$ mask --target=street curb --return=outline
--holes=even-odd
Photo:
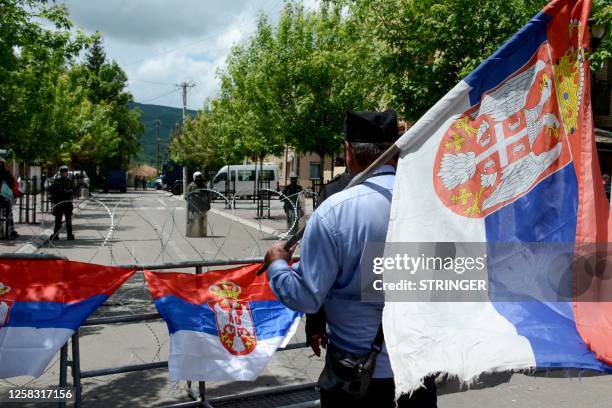
[[[260,231],[276,239],[281,239],[283,233],[277,230],[258,223],[224,211],[212,207],[209,211],[210,212],[228,219],[242,224],[258,231]],[[178,196],[171,195],[174,199],[178,201],[182,201],[182,198],[177,198]]]
[[[278,239],[281,234],[278,230],[268,227],[264,225],[261,225],[256,222],[245,219],[236,215],[226,213],[224,211],[213,208],[212,207],[209,211],[215,214],[240,223],[244,225],[267,234],[272,236]]]

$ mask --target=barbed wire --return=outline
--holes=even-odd
[[[166,206],[162,216],[152,215],[148,210],[153,194],[132,192],[130,197],[94,195],[86,199],[76,200],[72,218],[75,231],[93,231],[94,238],[101,241],[86,257],[88,262],[99,261],[107,249],[110,265],[116,265],[127,254],[132,264],[138,266],[144,263],[140,255],[128,247],[131,238],[124,236],[124,225],[130,217],[137,217],[144,230],[138,236],[154,237],[148,246],[157,252],[152,263],[166,260],[177,261],[182,256],[175,248],[182,242],[183,248],[189,248],[200,260],[230,259],[229,255],[237,249],[231,238],[239,236],[246,241],[241,244],[251,257],[263,255],[264,249],[260,241],[270,237],[282,239],[300,223],[300,215],[307,215],[304,208],[300,209],[298,202],[314,192],[306,190],[288,196],[268,188],[259,190],[277,197],[279,205],[286,202],[296,215],[287,231],[277,226],[273,235],[265,231],[265,222],[260,217],[255,224],[260,228],[254,228],[241,222],[245,212],[255,211],[253,207],[239,209],[240,198],[249,192],[245,190],[233,192],[229,197],[218,191],[209,188],[196,190],[214,195],[216,201],[220,199],[230,216],[221,224],[222,218],[208,216],[206,226],[210,232],[209,247],[212,251],[208,252],[194,240],[183,234],[177,211],[188,210],[189,201],[171,197],[176,206]],[[121,286],[96,312],[100,316],[130,313],[137,313],[154,308],[143,274],[137,273]],[[163,350],[168,347],[169,339],[165,322],[145,322],[146,336],[139,332],[138,349],[129,348],[122,363],[129,365],[135,362],[146,363],[158,361]],[[2,379],[0,384],[13,387],[56,384],[59,359],[56,355],[40,377],[35,379]],[[116,339],[121,344],[133,344],[134,339],[123,330],[133,324],[100,326],[106,339]],[[41,223],[39,227],[28,226],[34,237],[43,238],[53,220],[53,205],[49,213],[41,212]],[[274,357],[280,367],[291,367],[305,351],[297,350],[278,354]],[[39,251],[62,255],[66,249],[51,239]],[[121,374],[89,379],[84,383],[85,387],[95,384],[104,385],[116,380]],[[273,218],[282,220],[284,208],[275,208]],[[194,204],[191,209],[198,215],[204,215],[205,211]],[[176,384],[170,384],[170,394],[176,393],[180,386]],[[66,229],[63,223],[60,234]],[[81,336],[89,336],[86,330]],[[144,207],[139,207],[139,203],[144,203]]]

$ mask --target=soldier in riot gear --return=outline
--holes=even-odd
[[[287,219],[287,223],[288,235],[294,234],[297,228],[297,224],[303,213],[303,210],[299,199],[300,194],[303,190],[301,186],[297,182],[298,178],[294,173],[290,177],[290,184],[285,187],[282,191],[283,199],[283,206]]]
[[[72,218],[73,206],[72,201],[75,190],[73,182],[69,176],[69,168],[64,165],[60,167],[59,175],[54,178],[49,190],[50,200],[53,206],[53,214],[55,218],[54,232],[52,236],[53,241],[59,239],[59,233],[62,223],[62,218],[65,219],[67,238],[69,240],[75,240],[72,230]]]

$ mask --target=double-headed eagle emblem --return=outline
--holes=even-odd
[[[563,145],[560,135],[560,121],[554,109],[552,72],[549,61],[540,53],[532,64],[483,97],[479,106],[456,119],[443,137],[434,171],[434,183],[439,196],[456,211],[458,207],[464,206],[459,212],[464,216],[481,217],[527,192],[562,156]],[[547,139],[538,142],[543,136]]]
[[[220,342],[229,353],[236,355],[243,355],[251,353],[256,347],[257,341],[254,324],[249,304],[248,302],[239,300],[241,292],[241,287],[233,282],[227,281],[212,285],[209,289],[209,293],[214,294],[217,299],[209,304],[215,315],[216,323]]]

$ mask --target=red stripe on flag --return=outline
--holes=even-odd
[[[149,289],[154,299],[170,295],[177,296],[186,301],[196,304],[203,304],[219,298],[211,288],[223,282],[231,282],[239,287],[238,300],[251,301],[271,301],[278,300],[270,288],[266,273],[259,276],[255,274],[261,264],[252,264],[245,266],[231,269],[210,271],[199,275],[171,272],[157,272],[145,271],[145,275]]]
[[[109,296],[134,273],[133,269],[122,268],[61,260],[34,260],[0,259],[0,298],[10,300],[25,302],[56,302],[65,303],[81,301],[95,295],[105,294]]]

